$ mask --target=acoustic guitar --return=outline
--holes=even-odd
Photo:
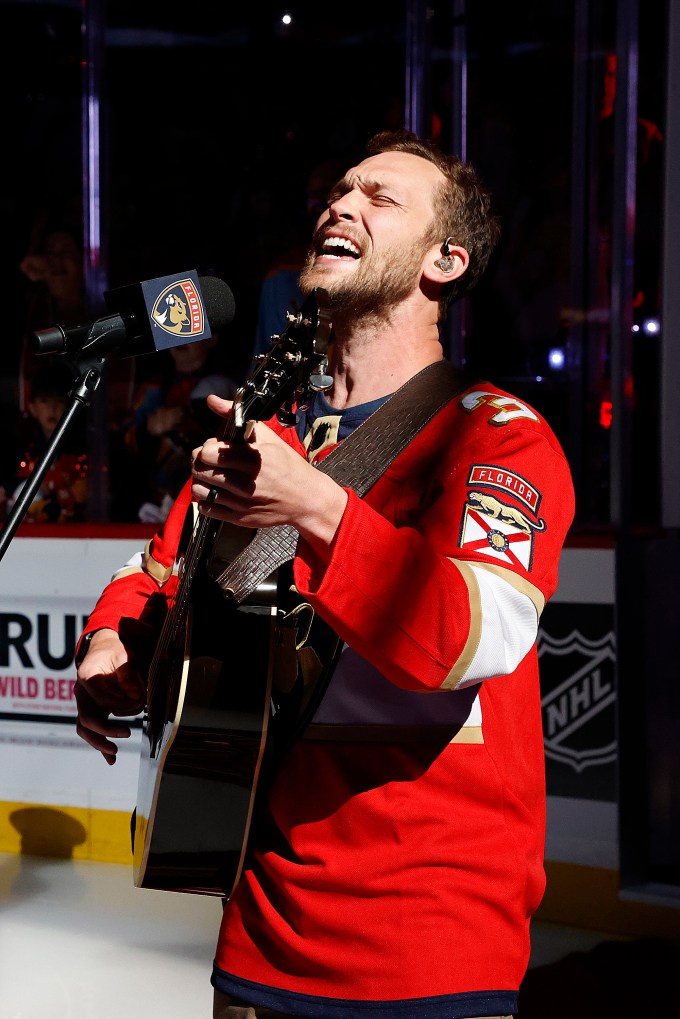
[[[282,753],[290,746],[318,698],[341,646],[338,639],[295,594],[288,566],[278,565],[255,589],[237,597],[218,579],[247,558],[256,532],[213,521],[192,511],[185,522],[175,594],[164,602],[164,621],[149,671],[136,809],[133,821],[134,883],[141,887],[229,897],[238,882],[244,863],[256,794]],[[326,373],[326,353],[331,326],[325,305],[325,292],[317,288],[297,314],[289,314],[285,332],[273,337],[269,353],[259,358],[249,378],[236,394],[233,410],[220,431],[227,441],[241,440],[248,420],[267,420],[275,414],[292,424],[292,404],[333,383]]]

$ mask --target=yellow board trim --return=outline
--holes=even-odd
[[[556,861],[546,861],[547,886],[543,900],[535,916],[536,920],[601,932],[607,934],[635,937],[653,937],[680,940],[680,908],[622,898],[620,894],[620,877],[618,871]]]
[[[622,898],[620,894],[618,871],[546,860],[547,887],[543,900],[535,916],[536,920],[621,936],[638,937],[662,937],[680,941],[680,909]],[[132,855],[130,841],[130,812],[87,808],[54,806],[0,801],[0,852],[62,858],[86,859],[98,862],[129,865],[132,879]]]
[[[88,808],[55,806],[0,801],[0,852],[64,858],[85,859],[101,862],[132,864],[130,825],[131,811],[117,811]]]

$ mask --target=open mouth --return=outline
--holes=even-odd
[[[332,236],[324,239],[321,244],[320,249],[321,254],[337,258],[347,258],[358,259],[362,255],[356,244],[349,239],[344,237]]]

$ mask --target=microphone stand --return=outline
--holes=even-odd
[[[91,402],[94,394],[101,380],[103,367],[112,352],[102,355],[88,355],[72,357],[70,360],[79,375],[69,393],[70,401],[58,423],[41,458],[36,463],[30,476],[22,487],[0,535],[0,559],[1,561],[12,539],[29,508],[55,458],[63,439],[72,423]]]

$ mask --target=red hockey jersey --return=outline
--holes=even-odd
[[[215,955],[213,984],[234,997],[292,1014],[345,1019],[423,1017],[429,1019],[512,1013],[529,957],[529,923],[544,890],[545,785],[536,635],[542,607],[556,589],[561,548],[574,512],[573,490],[566,458],[549,426],[531,407],[486,382],[461,393],[424,428],[361,501],[352,493],[328,559],[321,559],[301,539],[293,566],[296,589],[343,639],[343,650],[324,697],[302,738],[289,751],[260,805],[247,865],[224,914]],[[144,556],[121,572],[105,590],[88,622],[88,629],[117,625],[121,616],[138,616],[146,599],[170,576],[190,492],[188,485]],[[295,431],[270,422],[289,444],[305,453]]]

